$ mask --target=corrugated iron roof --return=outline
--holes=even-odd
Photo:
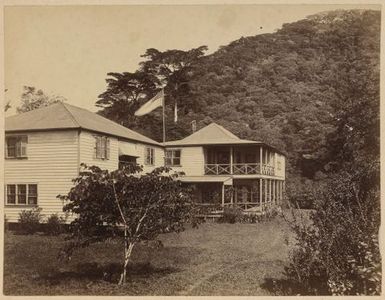
[[[5,132],[30,131],[61,129],[73,129],[80,128],[102,133],[121,138],[157,145],[161,146],[161,144],[147,137],[114,122],[88,110],[65,103],[59,102],[49,106],[5,118]]]
[[[258,144],[261,142],[247,140],[243,140],[238,137],[223,127],[215,123],[212,123],[204,127],[192,134],[183,139],[175,141],[170,141],[165,143],[165,146],[171,146],[194,145],[212,145],[217,144],[215,145],[226,144]]]
[[[279,150],[265,143],[260,141],[256,141],[241,139],[223,127],[215,123],[211,123],[192,134],[180,140],[165,142],[164,146],[168,147],[189,146],[219,145],[263,145],[272,149],[283,155],[286,155]]]

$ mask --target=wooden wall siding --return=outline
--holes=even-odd
[[[154,168],[164,166],[164,148],[150,145],[147,145],[138,143],[137,146],[138,155],[140,155],[137,159],[138,164],[143,166],[143,171],[144,173],[151,172]],[[145,155],[146,147],[154,148],[155,150],[154,149],[155,156],[154,165],[145,165]]]
[[[42,208],[42,213],[46,217],[54,213],[62,213],[62,209],[63,205],[62,201],[55,197],[59,194],[66,194],[74,184],[70,181],[78,175],[78,133],[74,129],[73,131],[55,131],[28,133],[27,159],[5,159],[5,184],[18,183],[34,183],[38,184],[38,206]],[[32,208],[24,206],[9,206],[5,205],[5,214],[9,222],[14,222],[18,220],[19,212]]]
[[[101,159],[95,157],[95,133],[90,133],[92,132],[82,130],[79,137],[80,139],[80,149],[79,147],[80,155],[80,163],[84,163],[88,165],[94,165],[98,166],[102,169],[106,169],[112,171],[118,169],[118,139],[114,137],[109,137],[110,141],[110,155],[109,159]]]
[[[178,147],[172,148],[171,147],[167,149],[181,149],[181,167],[171,167],[175,171],[182,171],[188,176],[199,176],[204,175],[204,167],[205,161],[203,147],[190,147],[176,148]]]

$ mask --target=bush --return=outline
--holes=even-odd
[[[60,234],[64,232],[65,230],[65,223],[66,219],[63,217],[59,217],[58,214],[52,214],[47,220],[47,222],[45,228],[47,230],[45,230],[48,235],[52,235],[55,236]]]
[[[243,216],[242,209],[235,207],[225,207],[223,211],[223,215],[219,220],[219,222],[224,223],[228,223],[233,224],[237,222],[241,222],[243,220]]]
[[[263,214],[257,213],[244,213],[242,209],[237,207],[230,207],[224,208],[223,215],[218,221],[221,223],[232,223],[230,224],[239,223],[258,223],[271,220],[276,217],[279,213],[280,208],[274,206],[265,210]]]
[[[297,245],[291,256],[291,262],[286,270],[287,276],[303,289],[299,292],[304,294],[361,295],[379,295],[381,284],[381,261],[377,236],[380,222],[379,190],[373,189],[368,189],[369,183],[377,181],[373,175],[367,174],[365,169],[358,170],[346,172],[334,177],[316,194],[318,198],[315,202],[315,210],[310,213],[310,223],[293,222],[292,226],[297,238]]]
[[[27,234],[32,234],[36,233],[39,229],[40,228],[41,214],[41,208],[35,208],[31,210],[24,210],[19,213],[19,217],[18,221],[20,226],[19,229],[22,233]]]

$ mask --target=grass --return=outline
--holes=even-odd
[[[280,217],[271,221],[255,224],[228,224],[204,223],[197,229],[189,229],[179,234],[164,234],[159,237],[163,246],[154,243],[138,245],[133,254],[133,263],[129,270],[129,283],[123,287],[117,285],[122,260],[122,248],[119,242],[113,241],[92,245],[91,247],[79,250],[68,263],[58,261],[57,256],[60,248],[63,244],[63,236],[53,237],[38,235],[16,235],[8,231],[5,236],[4,269],[4,294],[9,295],[212,295],[272,295],[265,283],[273,278],[282,279],[285,265],[290,247],[285,243],[291,236],[288,226]]]

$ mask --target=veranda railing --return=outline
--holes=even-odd
[[[263,164],[261,169],[260,163],[237,163],[232,165],[230,164],[205,164],[205,175],[228,175],[232,174],[237,175],[257,175],[261,174],[262,169],[262,175],[274,175],[274,167],[269,165]]]

